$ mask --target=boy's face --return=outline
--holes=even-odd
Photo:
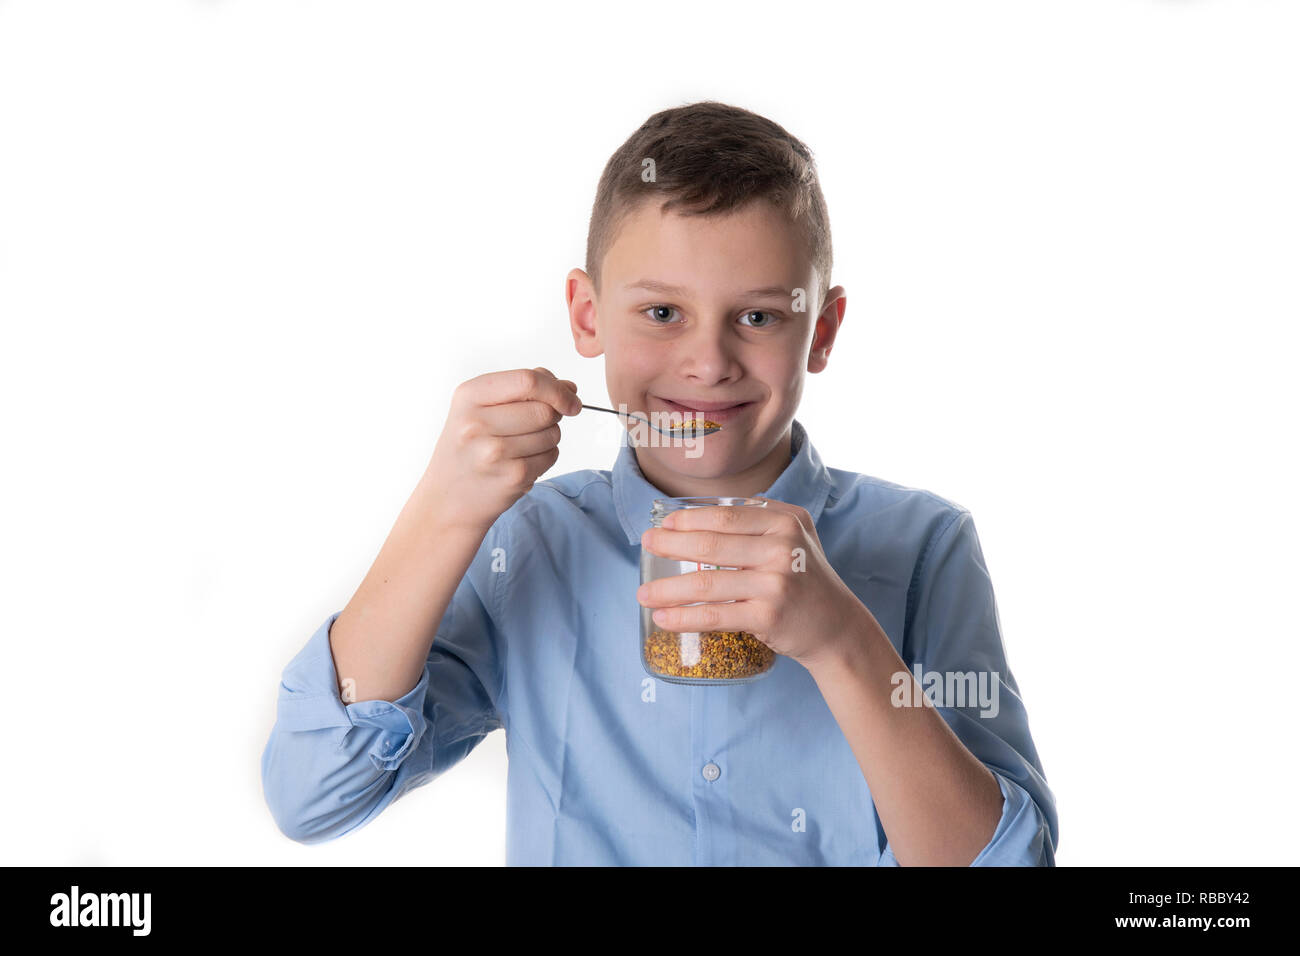
[[[799,228],[767,201],[757,201],[724,217],[661,213],[658,203],[645,203],[627,215],[603,261],[600,295],[596,294],[586,273],[576,269],[569,274],[566,289],[576,347],[586,358],[606,354],[606,379],[612,406],[653,419],[651,413],[679,412],[677,420],[710,419],[724,425],[721,431],[686,442],[637,442],[637,460],[648,480],[670,495],[759,494],[783,471],[789,459],[789,426],[800,402],[804,371],[822,371],[844,310],[843,289],[831,289],[819,317],[815,299],[818,279]],[[716,404],[741,404],[739,408],[716,412]]]

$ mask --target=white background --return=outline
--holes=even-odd
[[[1295,456],[1300,7],[1281,2],[590,3],[464,5],[357,2],[9,2],[0,2],[0,387],[4,463],[0,535],[6,714],[5,861],[31,864],[504,863],[505,734],[495,733],[457,767],[338,842],[305,848],[279,834],[263,801],[259,770],[282,668],[360,582],[432,451],[456,383],[487,371],[542,365],[578,382],[584,402],[608,405],[602,360],[584,361],[573,349],[561,292],[566,270],[582,265],[590,206],[605,159],[653,111],[714,98],[767,114],[814,149],[833,221],[836,281],[848,289],[848,310],[828,370],[810,378],[799,414],[827,464],[931,490],[972,509],[995,585],[1008,654],[1060,814],[1059,865],[1285,863],[1296,859],[1293,677],[1297,676]],[[565,420],[559,472],[613,465],[617,420],[594,413]]]

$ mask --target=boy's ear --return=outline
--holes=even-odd
[[[597,306],[595,289],[591,279],[583,269],[575,268],[568,273],[565,282],[565,299],[576,349],[581,356],[589,358],[603,354],[603,347],[600,342],[597,321]]]
[[[822,371],[828,363],[828,357],[846,310],[847,298],[843,286],[836,286],[828,291],[814,328],[814,335],[810,348],[808,363],[808,371],[813,374]]]

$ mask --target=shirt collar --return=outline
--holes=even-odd
[[[819,520],[831,488],[831,477],[808,437],[805,429],[797,419],[791,419],[791,459],[784,470],[762,496],[801,506],[807,510],[815,523]],[[652,502],[656,498],[671,497],[650,483],[644,476],[637,462],[634,450],[628,440],[628,434],[625,430],[622,434],[622,446],[612,471],[612,484],[615,507],[630,544],[639,546],[643,533],[651,526],[650,515]]]

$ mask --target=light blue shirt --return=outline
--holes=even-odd
[[[282,833],[305,844],[333,839],[367,825],[397,798],[438,778],[498,727],[507,733],[507,865],[898,865],[853,752],[808,670],[784,655],[759,681],[729,686],[682,685],[649,677],[640,662],[639,556],[654,497],[668,497],[645,480],[625,435],[613,471],[581,470],[541,481],[494,522],[453,596],[416,687],[396,701],[342,702],[329,644],[330,614],[283,672],[276,721],[261,760],[265,798]],[[997,703],[938,696],[940,714],[967,748],[994,773],[1004,798],[998,828],[971,865],[1054,865],[1058,817],[1007,660],[992,586],[970,511],[928,492],[825,466],[796,418],[791,462],[763,496],[802,506],[811,514],[830,564],[877,620],[914,674],[982,671],[995,676]]]

